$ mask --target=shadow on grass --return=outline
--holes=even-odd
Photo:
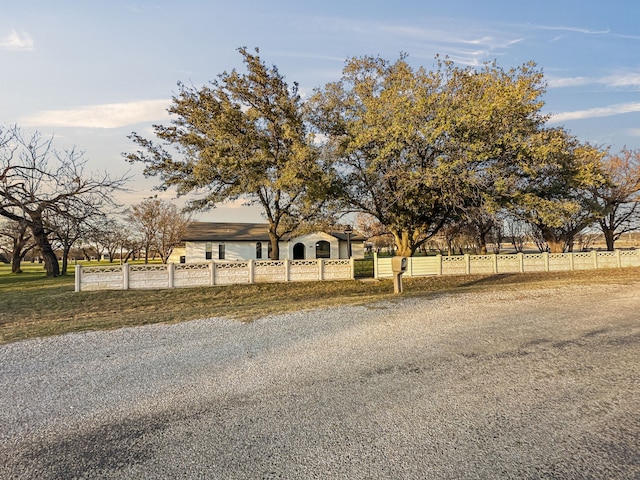
[[[508,283],[507,280],[515,279],[515,277],[519,274],[510,273],[498,274],[487,276],[488,277],[477,278],[461,284],[460,287],[468,287],[482,285],[491,285],[503,283]]]

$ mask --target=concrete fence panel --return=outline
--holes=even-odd
[[[354,260],[320,259],[286,261],[285,260],[211,261],[206,263],[153,265],[117,265],[84,267],[80,265],[76,266],[75,291],[102,290],[181,288],[203,286],[242,284],[265,282],[273,282],[339,280],[354,279]]]
[[[492,254],[484,255],[470,255],[414,257],[410,258],[410,267],[404,275],[405,277],[435,275],[451,275],[531,272],[564,271],[640,266],[640,250],[619,250],[611,252],[607,251],[600,252],[596,251],[558,254],[545,253],[497,255]],[[391,267],[391,257],[379,257],[374,254],[374,270],[376,278],[391,278],[393,274]]]

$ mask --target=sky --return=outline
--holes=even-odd
[[[124,205],[135,204],[152,195],[174,201],[175,193],[154,191],[160,180],[143,178],[141,165],[129,165],[121,155],[136,149],[127,136],[134,131],[152,140],[154,124],[169,124],[167,110],[179,82],[200,87],[217,78],[223,71],[244,70],[238,47],[259,48],[261,58],[267,65],[276,65],[289,83],[297,82],[304,97],[329,82],[339,80],[346,59],[366,55],[378,56],[394,62],[403,51],[412,65],[433,69],[436,55],[447,56],[459,66],[477,66],[494,59],[505,70],[533,60],[544,73],[547,84],[543,112],[551,115],[549,126],[562,126],[581,140],[619,152],[623,148],[640,149],[640,3],[636,0],[536,0],[532,1],[428,0],[327,0],[320,2],[277,0],[183,0],[179,1],[69,0],[2,0],[0,19],[0,129],[16,124],[26,133],[37,132],[52,137],[59,151],[73,147],[84,152],[89,171],[131,175],[128,190],[115,196]],[[235,201],[194,216],[204,221],[263,221],[260,210]]]

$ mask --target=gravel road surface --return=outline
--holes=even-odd
[[[0,479],[124,478],[129,479],[256,479],[260,478],[377,479],[458,479],[487,478],[640,479],[640,284],[629,286],[604,286],[408,298],[358,307],[342,307],[269,317],[248,324],[219,319],[78,334],[0,345]]]

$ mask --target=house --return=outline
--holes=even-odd
[[[207,222],[190,222],[183,237],[184,245],[184,253],[180,260],[191,263],[209,260],[252,260],[269,259],[271,249],[268,232],[268,223],[229,223]],[[364,255],[364,237],[356,233],[332,232],[317,232],[281,239],[279,245],[280,259],[306,259],[329,258],[334,259],[349,258],[349,248],[353,257],[361,259]]]

